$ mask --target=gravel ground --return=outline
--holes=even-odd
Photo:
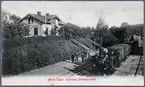
[[[137,67],[139,62],[140,56],[131,55],[123,62],[122,62],[121,66],[117,68],[116,69],[115,73],[112,75],[120,76],[133,75],[135,74],[136,70]],[[140,64],[139,68],[138,69],[137,75],[144,75],[144,58],[142,58]]]
[[[66,61],[65,61],[54,64],[44,67],[43,67],[39,69],[32,70],[27,72],[25,72],[21,74],[19,74],[19,76],[32,75],[44,75],[59,76],[71,76],[75,74],[75,73],[69,71],[74,69],[72,68],[75,68],[75,66],[78,66],[72,63],[70,63],[72,62],[68,60]]]

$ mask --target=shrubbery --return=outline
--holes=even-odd
[[[137,34],[141,36],[142,38],[143,36],[143,28],[144,30],[143,26],[144,28],[143,24],[130,25],[126,23],[123,22],[121,26],[119,27],[117,27],[113,26],[109,28],[110,31],[112,35],[113,35],[117,38],[120,43],[124,43],[125,40],[130,38],[132,35]]]
[[[83,49],[75,45],[68,40],[64,40],[63,38],[55,36],[51,36],[49,37],[39,37],[23,38],[7,40],[3,40],[3,45],[2,62],[2,71],[3,75],[8,74],[17,74],[34,69],[42,67],[48,65],[56,63],[70,58],[70,55],[74,53],[75,52],[79,51],[83,51]]]

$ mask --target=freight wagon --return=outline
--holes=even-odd
[[[121,64],[121,62],[125,60],[130,53],[131,51],[131,46],[128,44],[118,44],[114,45],[108,48],[108,51],[107,55],[109,56],[102,58],[104,59],[97,57],[96,61],[94,61],[96,65],[96,66],[100,66],[103,70],[108,72],[109,71],[114,71],[117,66]]]
[[[131,51],[131,46],[128,44],[119,44],[117,45],[124,46],[124,54],[127,59],[127,55],[128,57]]]

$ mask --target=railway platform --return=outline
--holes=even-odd
[[[119,76],[124,76],[128,75],[131,76],[136,74],[137,75],[144,75],[144,58],[142,55],[141,57],[138,55],[130,55],[126,60],[121,63],[120,67],[116,68],[115,73],[112,75]]]
[[[56,76],[61,76],[59,77],[64,76],[71,76],[76,74],[71,71],[72,70],[77,66],[77,65],[73,63],[69,60],[67,60],[65,61],[60,62],[50,65],[37,69],[22,73],[23,74],[19,74],[19,76],[24,76],[33,75],[37,75],[41,76],[45,75]]]

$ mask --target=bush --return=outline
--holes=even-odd
[[[75,45],[70,41],[66,40],[63,40],[63,38],[50,36],[51,37],[40,37],[22,38],[12,39],[7,40],[3,40],[3,45],[2,62],[2,74],[4,75],[13,74],[11,75],[17,74],[34,69],[38,68],[52,64],[69,59],[71,55],[72,54],[78,51],[82,51],[83,49]]]

